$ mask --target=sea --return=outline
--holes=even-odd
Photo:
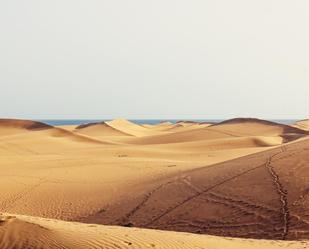
[[[65,125],[77,125],[91,123],[106,121],[110,121],[112,119],[42,119],[40,120],[36,120],[50,125],[56,126]],[[223,121],[227,119],[128,119],[128,120],[137,124],[157,124],[163,122],[167,122],[176,123],[176,122],[185,120],[186,121],[204,122],[217,123]],[[275,122],[283,124],[292,124],[296,122],[298,120],[294,119],[275,119],[271,120],[268,120]]]

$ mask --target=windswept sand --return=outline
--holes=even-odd
[[[259,248],[260,242],[268,248],[284,248],[288,243],[236,240],[207,236],[114,227],[96,226],[61,222],[60,220],[112,225],[131,226],[233,237],[268,239],[309,239],[309,203],[307,186],[309,181],[308,131],[300,127],[293,127],[256,119],[235,119],[216,124],[209,124],[183,121],[175,124],[166,122],[155,125],[140,125],[124,120],[119,120],[76,126],[55,127],[32,121],[20,120],[0,120],[0,212],[14,214],[18,217],[1,223],[0,230],[6,244],[17,239],[22,246],[29,239],[32,244],[27,248],[40,248],[35,237],[27,238],[30,232],[53,238],[45,244],[46,248],[92,248],[86,243],[97,243],[95,237],[102,233],[107,237],[110,231],[115,231],[115,245],[108,247],[104,238],[93,248],[125,248],[129,246],[121,242],[127,231],[134,233],[140,244],[155,239],[158,248],[170,248],[164,245],[167,237],[175,237],[180,246],[175,248],[242,248]],[[49,221],[30,216],[57,219]],[[12,234],[13,230],[19,231],[19,238]],[[82,238],[80,244],[76,244],[76,238]]]
[[[112,226],[106,226],[91,224],[86,224],[25,216],[16,215],[3,215],[0,219],[0,249],[23,249],[27,248],[46,249],[85,249],[89,248],[96,249],[121,249],[130,248],[134,249],[141,248],[176,249],[259,249],[264,248],[281,249],[285,248],[294,249],[305,249],[309,247],[309,242],[295,241],[274,241],[260,240],[236,239],[194,234],[164,231],[133,228],[128,228]]]

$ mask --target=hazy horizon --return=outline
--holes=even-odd
[[[242,0],[230,1],[226,0],[210,1],[144,1],[140,0],[126,1],[77,1],[69,0],[42,1],[34,0],[24,1],[13,0],[0,2],[0,25],[2,33],[0,44],[0,79],[1,85],[0,118],[47,119],[111,119],[117,118],[134,119],[224,119],[239,117],[253,117],[265,119],[309,119],[308,105],[309,87],[309,35],[307,31],[309,1],[301,0],[296,2],[277,0],[248,1]]]
[[[34,120],[37,121],[42,122],[47,124],[55,126],[70,125],[77,125],[89,123],[104,122],[113,120],[111,119],[37,119],[39,120]],[[223,119],[189,119],[183,118],[185,119],[127,119],[131,122],[138,124],[157,124],[163,122],[168,122],[175,123],[181,121],[207,122],[219,123],[227,120]],[[288,119],[268,119],[268,121],[289,125],[293,124],[297,121],[301,121],[300,120]]]
[[[24,120],[43,121],[41,122],[48,121],[108,121],[120,119],[134,121],[189,121],[208,121],[219,122],[227,120],[240,118],[249,119],[251,118],[272,121],[286,121],[284,122],[292,121],[296,121],[309,120],[309,118],[268,118],[249,116],[239,116],[224,118],[193,118],[189,117],[169,118],[135,118],[115,117],[111,118],[107,117],[103,117],[83,118],[56,118],[58,117],[52,118],[45,118],[25,117],[3,116],[4,117],[0,117],[0,119],[19,119]]]

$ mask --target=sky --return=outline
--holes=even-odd
[[[36,119],[70,119],[74,118],[97,119],[123,118],[134,119],[183,119],[221,119],[237,117],[255,117],[269,119],[298,119],[309,118],[309,48],[308,15],[309,1],[305,0],[232,0],[158,0],[154,1],[146,0],[55,0],[51,1],[33,0],[0,0],[0,117]]]

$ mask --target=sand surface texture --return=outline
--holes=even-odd
[[[309,235],[309,143],[305,120],[291,126],[255,119],[234,119],[215,124],[182,121],[174,124],[166,122],[155,125],[140,125],[124,120],[118,120],[74,126],[55,127],[34,121],[1,119],[0,124],[0,211],[2,215],[0,226],[0,248],[211,248],[306,248]],[[228,237],[238,237],[247,239],[232,239]],[[281,243],[274,240],[288,240]]]
[[[139,228],[129,228],[113,226],[105,226],[92,224],[90,225],[73,222],[67,222],[56,220],[16,215],[18,216],[6,215],[0,216],[0,249],[19,249],[30,248],[53,249],[84,249],[88,248],[95,249],[117,249],[121,248],[142,249],[152,248],[163,249],[180,249],[184,248],[189,249],[257,249],[265,248],[280,249],[304,249],[308,248],[309,243],[304,241],[280,241],[241,239],[218,237],[206,235],[200,235],[167,231],[141,229]]]

